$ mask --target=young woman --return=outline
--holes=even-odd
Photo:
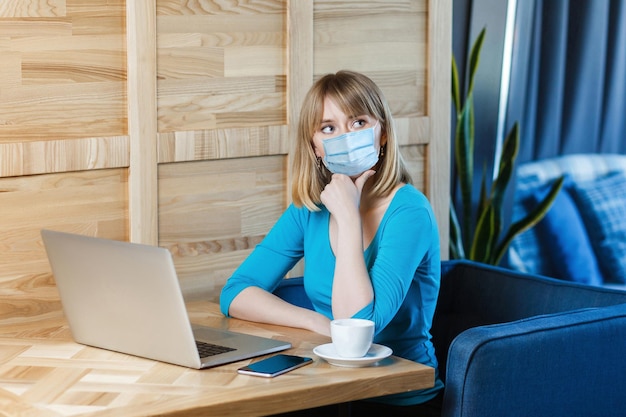
[[[293,201],[265,238],[234,273],[222,290],[220,301],[223,314],[247,320],[303,328],[326,335],[330,335],[329,320],[350,317],[372,319],[377,327],[374,342],[392,348],[395,355],[437,368],[437,363],[429,333],[439,288],[440,252],[436,220],[427,198],[410,184],[410,177],[402,160],[389,107],[379,87],[366,76],[349,70],[323,76],[312,87],[304,100],[299,121],[297,143],[293,163]],[[304,286],[315,310],[299,308],[271,294],[289,270],[304,257]],[[443,387],[438,378],[435,388],[373,399],[408,412],[416,405],[431,401]]]

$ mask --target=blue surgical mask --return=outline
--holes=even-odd
[[[378,151],[375,146],[375,126],[371,128],[349,132],[334,138],[323,140],[323,146],[325,155],[323,159],[324,164],[332,173],[350,176],[355,176],[360,174],[373,167],[378,162],[379,156]]]

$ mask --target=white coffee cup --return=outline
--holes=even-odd
[[[347,319],[339,319],[331,321],[330,327],[332,342],[336,352],[339,356],[349,358],[355,358],[364,357],[369,350],[372,344],[375,329],[374,322],[370,320],[362,319],[349,318]]]

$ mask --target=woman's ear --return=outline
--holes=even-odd
[[[380,146],[382,147],[386,145],[387,141],[387,136],[386,131],[381,124],[380,129]]]

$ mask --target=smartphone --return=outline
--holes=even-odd
[[[283,354],[277,354],[238,369],[238,373],[249,375],[267,377],[273,377],[285,373],[313,362],[312,358]]]

